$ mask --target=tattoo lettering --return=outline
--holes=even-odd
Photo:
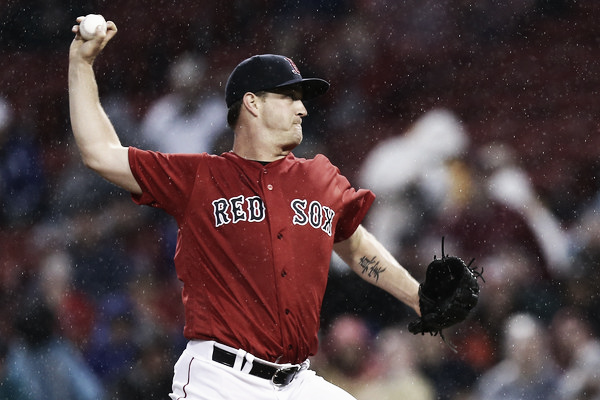
[[[362,269],[362,274],[367,274],[367,276],[375,278],[375,281],[378,281],[380,274],[384,272],[387,269],[380,266],[378,261],[375,256],[370,259],[365,256],[363,256],[360,260],[359,264]]]

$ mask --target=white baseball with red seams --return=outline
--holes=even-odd
[[[87,41],[93,39],[95,36],[97,27],[100,26],[102,32],[106,33],[107,29],[107,24],[105,19],[102,15],[96,14],[88,14],[81,22],[79,26],[79,32],[83,39]]]

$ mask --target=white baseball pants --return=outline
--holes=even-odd
[[[269,380],[251,375],[237,368],[224,365],[212,360],[212,353],[215,342],[211,341],[190,341],[174,367],[173,392],[169,395],[172,400],[298,400],[357,400],[340,388],[328,382],[309,369],[301,370],[292,382],[286,386],[277,388]],[[248,354],[240,350],[238,354]]]

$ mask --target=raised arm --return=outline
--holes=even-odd
[[[93,62],[101,51],[117,32],[116,24],[109,20],[106,35],[99,31],[94,39],[85,42],[80,35],[78,24],[73,27],[73,31],[76,35],[70,47],[68,80],[69,90],[69,100],[71,123],[75,139],[83,161],[85,165],[96,172],[109,181],[135,194],[141,194],[141,189],[131,171],[128,160],[128,148],[122,146],[113,126],[100,104],[98,89],[93,69]],[[77,22],[81,22],[84,17],[78,17]]]
[[[367,231],[363,226],[359,226],[353,235],[345,241],[335,244],[334,250],[351,268],[355,272],[368,282],[384,290],[415,310],[420,316],[418,290],[419,284],[404,267],[402,267],[374,236]]]

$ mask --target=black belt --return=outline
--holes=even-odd
[[[279,368],[263,363],[259,359],[254,359],[249,374],[258,377],[269,380],[277,387],[288,385],[303,368],[302,365],[294,365],[287,367]],[[237,354],[213,345],[212,360],[219,363],[230,367],[234,366]],[[243,362],[246,362],[245,357]]]

